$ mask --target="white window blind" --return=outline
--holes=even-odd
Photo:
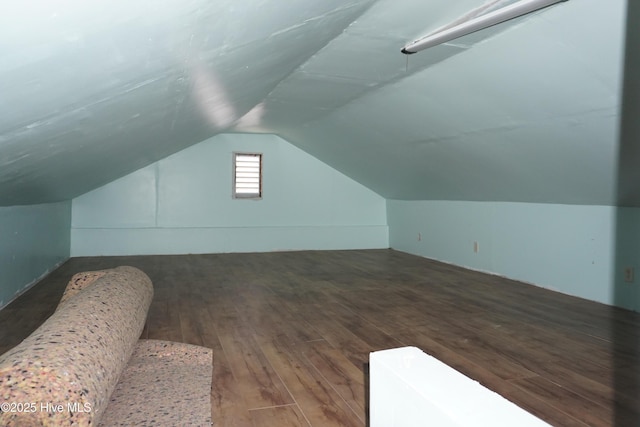
[[[262,155],[251,153],[234,153],[234,190],[233,194],[235,198],[261,198],[262,194]]]

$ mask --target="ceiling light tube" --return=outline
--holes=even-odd
[[[527,14],[566,0],[522,0],[513,4],[504,7],[462,23],[453,27],[426,36],[406,45],[401,51],[403,54],[413,54],[425,49],[450,41],[463,36],[495,25]]]

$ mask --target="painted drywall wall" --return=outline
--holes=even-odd
[[[615,246],[613,251],[614,267],[613,279],[614,293],[614,305],[638,311],[640,310],[640,209],[636,208],[616,208],[616,215]]]
[[[634,249],[634,239],[640,238],[640,209],[596,206],[487,202],[405,201],[388,200],[387,204],[390,239],[390,246],[395,249],[462,266],[501,275],[590,300],[640,310],[636,287],[640,286],[639,277],[632,283],[624,282],[624,277],[615,274],[616,270],[640,267],[640,256]],[[625,219],[624,235],[616,237],[616,226],[621,217]],[[474,242],[478,243],[478,252],[474,252]]]
[[[6,207],[0,207],[0,309],[6,305],[44,276],[69,258],[70,248],[71,201],[52,204]]]
[[[283,140],[274,135],[222,134],[189,148],[73,200],[71,242],[72,256],[241,252],[282,250],[380,248],[388,248],[388,231],[385,199]],[[261,201],[232,199],[232,157],[234,152],[263,152],[263,197]]]

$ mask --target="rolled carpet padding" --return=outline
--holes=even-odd
[[[98,271],[93,271],[81,272],[74,275],[68,283],[62,296],[57,308],[58,309],[70,298],[88,286],[94,283],[98,278],[102,277],[106,274],[108,270],[100,270]]]
[[[109,405],[100,423],[100,427],[133,426],[141,427],[150,426],[189,426],[196,427],[211,426],[212,350],[205,347],[175,342],[155,340],[140,340],[111,397]]]
[[[20,344],[0,357],[0,401],[5,403],[0,410],[0,426],[62,425],[85,426],[98,425],[107,406],[111,395],[134,350],[142,331],[153,295],[153,289],[150,279],[141,271],[132,267],[120,267],[110,270],[90,284],[69,297],[50,318]]]

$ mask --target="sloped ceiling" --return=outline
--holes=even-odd
[[[0,25],[0,205],[34,204],[70,199],[220,132],[265,132],[277,134],[387,198],[512,201],[594,204],[614,204],[624,49],[625,0],[573,0],[406,58],[399,50],[406,43],[461,17],[487,0],[294,0],[217,0],[28,0],[4,6]]]

